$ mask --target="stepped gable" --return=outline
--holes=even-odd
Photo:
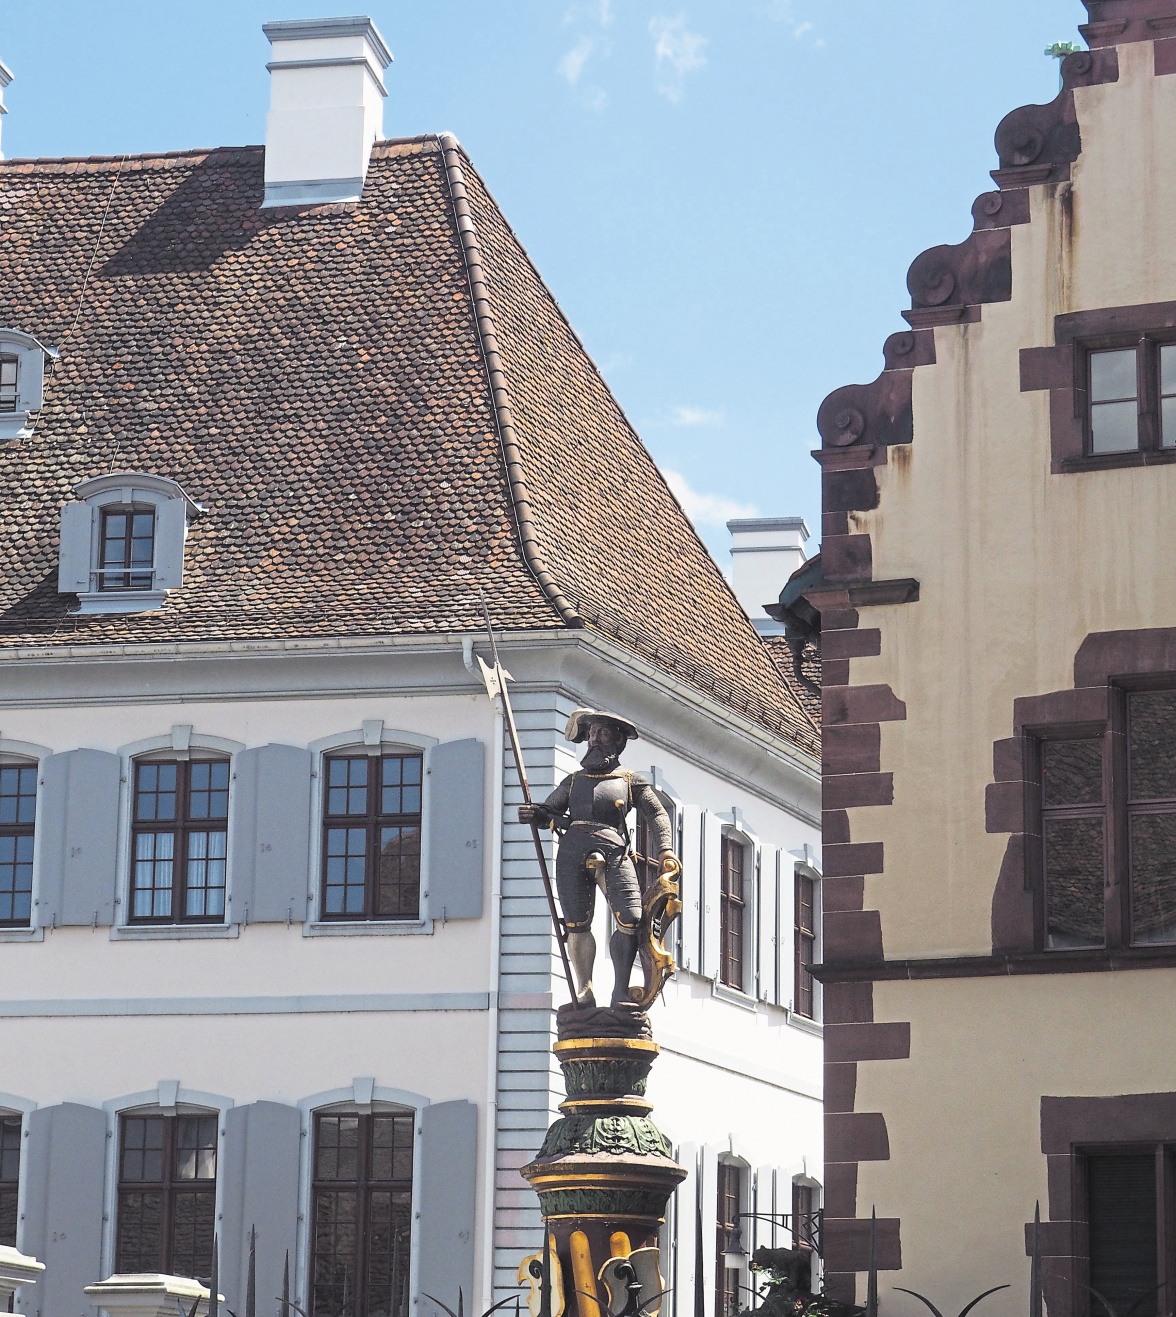
[[[456,142],[425,137],[376,144],[361,204],[261,211],[263,148],[216,149],[135,157],[0,162],[0,323],[32,333],[61,352],[33,437],[0,448],[0,648],[437,634],[481,628],[480,589],[504,630],[589,625],[816,755],[817,733],[783,685],[717,569]],[[206,509],[189,528],[183,587],[156,613],[78,616],[56,587],[59,510],[80,480],[114,470],[144,470],[175,479]],[[656,526],[665,549],[653,562],[641,536]]]

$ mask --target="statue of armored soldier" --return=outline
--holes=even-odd
[[[567,948],[577,982],[577,1005],[594,1007],[593,971],[597,947],[591,929],[597,886],[604,892],[616,926],[609,945],[615,976],[612,1006],[648,1006],[673,964],[660,945],[662,926],[676,913],[677,901],[667,910],[667,901],[678,889],[664,880],[678,873],[670,820],[650,781],[644,775],[621,767],[618,760],[627,742],[639,735],[631,722],[611,713],[579,708],[571,716],[564,736],[573,743],[588,742],[580,770],[565,777],[543,803],[519,806],[519,822],[548,825],[561,834],[556,863],[556,883],[567,934]],[[643,895],[634,864],[628,818],[635,808],[648,824],[650,859],[658,860],[662,877],[658,902],[653,891]],[[640,949],[644,961],[664,961],[660,974],[647,968],[645,993],[632,994],[629,977]]]

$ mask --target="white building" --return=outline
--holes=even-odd
[[[810,713],[780,674],[463,152],[451,137],[385,140],[376,115],[387,48],[366,19],[275,27],[282,176],[258,149],[0,165],[6,243],[0,246],[0,361],[12,364],[0,398],[0,929],[0,1239],[45,1263],[44,1280],[18,1295],[17,1311],[67,1317],[91,1312],[83,1287],[118,1272],[207,1276],[215,1231],[228,1305],[240,1313],[248,1229],[258,1228],[258,1296],[267,1314],[288,1252],[295,1300],[313,1317],[374,1317],[432,1311],[424,1293],[476,1312],[513,1288],[519,1260],[541,1240],[537,1199],[519,1175],[565,1096],[549,1047],[565,987],[501,721],[475,674],[486,599],[509,670],[533,789],[542,796],[576,761],[561,729],[576,705],[616,709],[641,729],[624,762],[651,772],[676,821],[685,871],[678,975],[655,1010],[654,1115],[691,1171],[667,1224],[666,1268],[688,1307],[697,1266],[714,1294],[719,1188],[753,1212],[820,1206],[820,1001],[803,971],[820,929],[796,929],[797,893],[819,910],[819,738]],[[696,1258],[694,1204],[704,1211],[704,1257]],[[298,114],[315,149],[298,158]],[[355,193],[355,143],[368,163]]]

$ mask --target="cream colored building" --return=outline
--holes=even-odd
[[[1168,0],[1087,0],[1086,51],[1065,58],[1062,91],[1051,104],[1015,109],[997,128],[995,188],[974,203],[975,231],[962,244],[925,251],[910,267],[908,329],[886,340],[884,372],[871,384],[838,389],[820,409],[825,520],[821,582],[805,594],[821,610],[824,728],[827,1260],[831,1292],[863,1298],[871,1209],[877,1209],[884,1311],[920,1311],[891,1284],[919,1291],[951,1313],[992,1285],[1012,1286],[983,1303],[991,1316],[1024,1312],[1030,1271],[1028,1227],[1040,1202],[1045,1295],[1051,1317],[1100,1311],[1092,1287],[1120,1314],[1170,1312],[1176,1293],[1173,1151],[1176,1137],[1176,573],[1176,11]]]

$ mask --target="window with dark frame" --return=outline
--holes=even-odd
[[[99,590],[148,590],[152,588],[155,535],[155,514],[153,510],[142,508],[103,509],[101,516]]]
[[[740,990],[744,989],[744,960],[745,870],[746,848],[736,838],[724,835],[721,844],[720,943],[720,957],[719,976],[723,984]]]
[[[1164,1145],[1091,1149],[1074,1159],[1083,1183],[1077,1186],[1076,1201],[1085,1215],[1086,1260],[1088,1265],[1087,1285],[1107,1302],[1115,1313],[1132,1313],[1132,1317],[1152,1317],[1171,1308],[1161,1298],[1175,1249],[1171,1213],[1163,1208],[1173,1193],[1172,1149]],[[1090,1302],[1079,1305],[1088,1313],[1102,1311],[1102,1305]]]
[[[18,358],[14,356],[0,356],[0,414],[14,414],[18,407]]]
[[[638,811],[636,817],[636,824],[634,836],[634,860],[640,889],[643,894],[657,881],[659,872],[659,857],[653,853],[653,840],[648,822],[642,813]]]
[[[796,1014],[810,1019],[814,1018],[815,996],[812,970],[815,960],[816,926],[815,903],[815,880],[798,869],[795,873],[795,942],[794,969],[795,997],[793,1009]]]
[[[794,1181],[792,1185],[792,1228],[794,1249],[812,1249],[814,1236],[815,1197],[813,1187]]]
[[[739,1284],[741,1271],[727,1266],[725,1254],[732,1236],[739,1225],[739,1215],[742,1209],[743,1192],[743,1171],[739,1166],[721,1162],[717,1164],[716,1247],[716,1294],[715,1317],[733,1317],[741,1310]]]
[[[28,927],[31,920],[31,896],[38,767],[34,764],[24,765],[7,763],[0,765],[0,927]]]
[[[1086,386],[1088,390],[1087,451],[1091,456],[1138,451],[1176,448],[1176,343],[1160,343],[1147,336],[1128,346],[1086,348]]]
[[[323,919],[417,919],[420,912],[421,815],[422,803],[422,757],[418,754],[392,753],[380,755],[344,755],[327,757],[324,764],[324,821],[322,913]]]
[[[170,1116],[126,1114],[120,1118],[116,1271],[120,1273],[158,1272],[197,1279],[210,1277],[214,1242],[218,1117],[215,1113]]]
[[[1040,742],[1044,943],[1046,949],[1176,944],[1176,690],[1114,691],[1116,732]]]
[[[136,922],[177,923],[223,923],[226,910],[226,874],[229,761],[225,759],[192,759],[186,760],[141,760],[134,763],[134,800],[132,822],[131,921]]]
[[[18,1115],[0,1113],[0,1246],[16,1247],[18,1215],[17,1210],[18,1199],[22,1118]]]
[[[413,1112],[378,1112],[371,1114],[319,1114],[315,1115],[311,1245],[311,1317],[408,1317],[414,1117]]]

